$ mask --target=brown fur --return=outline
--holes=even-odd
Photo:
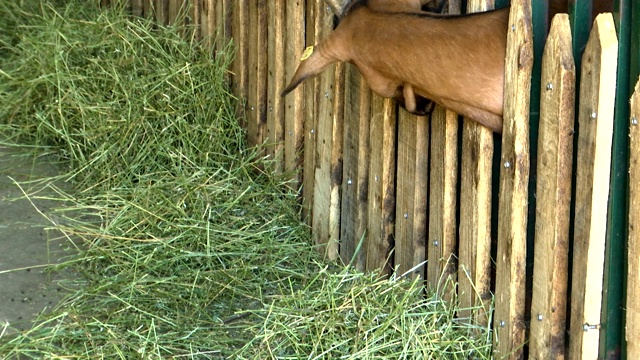
[[[508,21],[508,8],[495,11],[464,16],[431,15],[412,9],[402,12],[404,8],[389,8],[375,4],[383,4],[383,0],[369,0],[348,8],[338,27],[319,45],[308,59],[301,62],[290,84],[284,91],[283,95],[291,91],[307,78],[317,75],[330,64],[339,61],[348,61],[355,65],[373,91],[381,96],[398,99],[411,112],[421,114],[425,111],[416,106],[428,99],[476,121],[497,132],[502,130],[504,62]],[[408,8],[421,1],[403,0]],[[373,9],[367,2],[374,4]]]

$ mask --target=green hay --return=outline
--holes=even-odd
[[[321,358],[386,359],[413,358],[489,359],[490,355],[490,331],[456,318],[455,301],[445,302],[433,296],[425,298],[418,283],[357,273],[353,269],[324,264],[310,244],[309,229],[299,221],[297,201],[286,179],[260,171],[271,166],[245,148],[244,136],[236,115],[237,100],[229,93],[227,69],[233,52],[231,46],[215,57],[184,37],[189,28],[165,27],[125,15],[119,8],[102,10],[79,0],[60,5],[45,2],[0,0],[0,17],[10,19],[10,26],[0,25],[0,133],[10,139],[8,143],[56,154],[63,160],[68,172],[56,179],[43,179],[39,185],[53,188],[61,205],[49,220],[70,239],[68,244],[78,247],[79,256],[51,269],[70,268],[80,275],[68,283],[71,293],[52,313],[40,316],[31,330],[14,336],[0,328],[0,358],[178,358],[199,359],[222,358]],[[76,190],[68,194],[53,185],[53,180],[71,182]],[[34,189],[28,197],[41,196]]]

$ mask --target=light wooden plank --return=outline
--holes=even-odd
[[[250,23],[248,13],[250,0],[234,0],[232,9],[233,19],[232,34],[235,52],[235,59],[232,68],[233,73],[232,88],[234,94],[241,100],[242,107],[239,111],[241,124],[246,130],[247,124],[246,98],[248,91],[248,70],[249,72],[248,61],[250,44],[249,41],[249,31]]]
[[[154,8],[155,12],[155,18],[158,23],[167,24],[168,19],[167,14],[167,12],[168,0],[155,0],[155,4]]]
[[[370,170],[368,194],[368,216],[367,235],[365,245],[366,263],[365,270],[372,271],[383,269],[389,270],[388,265],[389,256],[392,249],[395,207],[395,164],[396,106],[393,100],[372,95],[372,109],[370,129]]]
[[[457,245],[456,230],[457,223],[456,214],[456,200],[458,145],[458,114],[437,105],[431,116],[431,135],[430,188],[428,225],[428,239],[426,245],[427,264],[426,275],[427,285],[442,292],[448,298],[453,287],[445,290],[444,286],[453,284],[450,280],[455,282],[456,262],[454,257]],[[448,8],[448,14],[460,14],[461,10],[460,0],[449,1]]]
[[[274,159],[274,169],[277,173],[281,173],[284,168],[284,100],[281,95],[285,82],[285,43],[284,38],[291,35],[285,31],[285,1],[269,1],[268,6],[268,83],[267,140],[265,141],[269,144],[268,151],[269,156]]]
[[[531,22],[531,0],[525,0],[511,4],[505,66],[505,96],[500,179],[499,205],[498,244],[496,264],[496,277],[494,330],[494,350],[497,358],[522,359],[525,340],[526,244],[529,167],[529,103],[533,57],[533,44]]]
[[[425,257],[427,197],[428,181],[426,173],[428,172],[428,122],[426,118],[412,115],[401,109],[398,119],[398,144],[396,204],[396,218],[395,237],[394,260],[397,272],[400,276],[413,268],[412,276],[419,276],[424,278],[425,266],[415,267],[424,262]]]
[[[313,186],[312,229],[312,237],[315,244],[320,245],[319,250],[331,260],[337,259],[339,255],[340,217],[340,187],[342,179],[342,134],[344,111],[343,101],[344,81],[344,64],[337,64],[334,71],[328,69],[319,75],[319,86],[317,106],[317,125],[315,133],[316,137],[314,182]],[[333,15],[323,4],[322,0],[317,0],[316,29],[317,40],[325,38],[332,29]]]
[[[458,266],[458,299],[462,309],[478,308],[482,309],[473,315],[470,310],[463,310],[459,315],[469,318],[473,317],[478,325],[486,326],[489,318],[486,314],[489,310],[492,297],[490,290],[491,274],[491,220],[492,188],[492,165],[494,149],[493,135],[490,130],[471,120],[465,120],[462,126],[463,137],[462,142],[460,181],[460,213]],[[494,8],[494,0],[469,0],[467,7],[468,12],[485,11]]]
[[[203,14],[202,23],[205,27],[207,31],[208,39],[206,44],[212,53],[216,53],[214,47],[219,40],[219,23],[217,23],[217,5],[222,2],[219,0],[205,0],[203,3],[203,9],[206,9],[206,11],[203,10]]]
[[[301,173],[297,171],[300,167],[303,159],[304,129],[304,87],[299,87],[293,93],[288,95],[285,99],[284,138],[284,169],[289,172],[295,180],[294,186],[297,188],[302,180]],[[286,56],[285,65],[287,69],[286,73],[293,74],[299,62],[299,54],[303,51],[305,43],[305,19],[306,7],[304,1],[294,0],[286,0],[286,18],[281,20],[285,22],[287,36],[285,42]]]
[[[530,356],[535,359],[565,359],[565,340],[568,270],[568,255],[569,237],[574,113],[575,95],[575,68],[572,52],[571,32],[568,14],[559,14],[553,20],[542,59],[540,123],[538,137],[535,238],[530,338]]]
[[[457,221],[456,216],[456,193],[458,170],[458,115],[439,106],[433,112],[431,120],[432,133],[431,138],[431,159],[429,220],[429,238],[426,245],[427,251],[427,273],[426,278],[428,285],[435,289],[441,289],[441,285],[445,285],[450,280],[455,281],[455,266],[454,255],[457,243],[456,234]]]
[[[198,19],[201,35],[204,40],[204,46],[211,50],[215,39],[215,25],[211,21],[214,12],[215,0],[196,0],[199,4],[198,15],[199,15]]]
[[[201,39],[202,33],[202,28],[200,20],[201,6],[201,0],[193,0],[190,5],[189,14],[190,21],[193,28],[191,34],[197,40]]]
[[[302,196],[302,216],[308,225],[312,226],[312,216],[316,161],[317,119],[317,105],[321,96],[320,89],[320,80],[318,76],[308,80],[303,83],[305,96],[304,107],[304,126],[305,130],[304,145],[304,150]],[[318,8],[319,2],[316,0],[307,0],[306,6],[305,23],[305,38],[306,44],[316,44],[316,34],[321,33],[320,28],[323,23],[318,17],[319,12]],[[286,78],[288,79],[294,74],[287,74]]]
[[[640,299],[640,218],[637,214],[640,214],[640,79],[635,86],[635,91],[631,98],[630,125],[629,196],[629,224],[627,280],[626,319],[626,329],[625,333],[628,359],[640,359],[640,303],[637,299]]]
[[[335,76],[333,107],[331,143],[331,192],[329,214],[329,239],[336,241],[331,241],[327,248],[327,252],[329,259],[334,260],[338,258],[339,254],[339,240],[342,217],[341,210],[341,190],[343,170],[343,152],[344,114],[345,106],[344,102],[345,80],[345,63],[340,63],[335,65]]]
[[[576,166],[576,189],[573,249],[573,258],[569,355],[570,359],[590,358],[598,354],[599,338],[599,330],[588,327],[600,325],[608,198],[609,189],[612,139],[618,46],[613,18],[610,13],[599,15],[596,19],[582,59],[582,76],[580,84],[580,101],[578,113],[578,158]]]

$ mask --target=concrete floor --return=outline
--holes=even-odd
[[[52,210],[56,205],[55,201],[32,199],[33,205],[27,200],[20,189],[11,178],[19,182],[53,176],[59,171],[46,156],[35,158],[26,151],[0,145],[0,332],[11,333],[13,329],[24,330],[31,327],[31,322],[37,314],[52,308],[63,298],[66,292],[59,284],[60,280],[71,275],[67,273],[52,273],[43,271],[46,265],[56,263],[73,253],[72,247],[68,240],[61,240],[61,234],[53,230],[46,230],[52,225],[34,206],[45,214],[55,217]],[[23,184],[23,188],[29,194],[36,190],[33,185]],[[53,191],[40,191],[38,195],[52,194]],[[5,329],[7,322],[11,328]]]

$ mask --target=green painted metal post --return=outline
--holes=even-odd
[[[568,2],[570,19],[572,31],[574,58],[577,70],[580,67],[582,55],[586,46],[592,25],[591,14],[592,16],[592,0],[569,0]],[[579,84],[579,79],[576,79],[576,83]]]
[[[604,292],[603,297],[602,329],[599,355],[601,359],[622,359],[622,344],[624,340],[624,319],[623,315],[624,301],[624,287],[627,234],[628,185],[629,119],[630,73],[631,17],[631,0],[616,0],[614,15],[619,44],[618,72],[612,157],[611,182],[608,216],[608,225],[606,242]]]

